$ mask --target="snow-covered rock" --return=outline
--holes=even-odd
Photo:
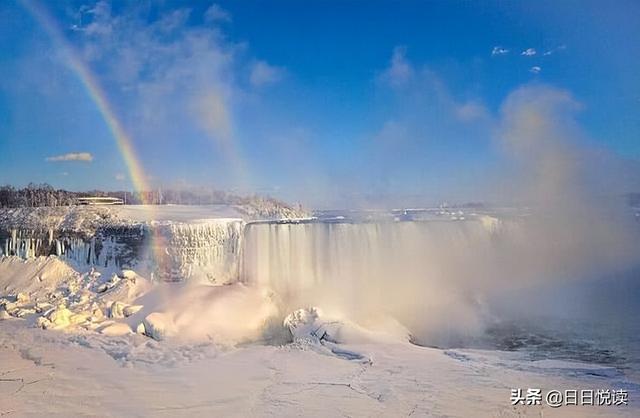
[[[123,313],[125,317],[128,317],[136,313],[142,309],[143,307],[143,305],[128,305],[123,309]]]
[[[128,269],[124,269],[120,271],[118,275],[119,277],[124,279],[135,280],[135,279],[137,276],[136,272],[132,270]]]
[[[366,354],[348,348],[340,344],[349,342],[349,340],[336,337],[346,330],[348,335],[357,335],[359,332],[358,327],[353,324],[341,321],[323,319],[321,310],[315,307],[305,309],[300,309],[293,312],[286,317],[284,321],[284,326],[289,329],[295,343],[311,347],[315,350],[321,353],[334,355],[349,360],[355,360],[371,363],[371,358]]]
[[[51,322],[53,326],[57,327],[62,328],[66,327],[70,325],[70,320],[72,313],[71,311],[62,305],[61,305],[50,313],[47,319]]]
[[[144,334],[158,341],[164,340],[167,337],[173,335],[175,326],[172,319],[166,314],[155,312],[146,316],[143,321],[144,330]]]
[[[111,304],[111,305],[109,309],[109,317],[112,318],[124,318],[125,316],[124,309],[125,311],[126,306],[123,302],[116,301]]]
[[[11,318],[11,317],[7,311],[3,308],[0,308],[0,320],[5,320]]]
[[[127,324],[118,322],[114,322],[103,327],[99,329],[99,332],[104,335],[111,336],[120,336],[129,334],[133,333],[131,329]]]
[[[318,338],[322,337],[316,334],[321,325],[318,321],[320,317],[321,313],[320,309],[313,307],[305,309],[299,309],[286,316],[282,324],[290,331],[293,339],[313,337]]]
[[[42,317],[38,317],[36,321],[36,325],[40,328],[45,329],[51,328],[52,324],[47,318],[40,316]]]

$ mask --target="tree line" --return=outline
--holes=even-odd
[[[80,193],[58,189],[54,189],[51,185],[45,184],[37,184],[31,183],[27,186],[18,190],[10,185],[0,186],[0,207],[26,207],[49,206],[65,206],[74,204],[76,198],[80,196]]]
[[[77,199],[81,197],[112,197],[121,199],[126,204],[172,204],[195,205],[223,204],[240,205],[249,203],[269,207],[287,207],[284,203],[270,197],[248,196],[240,196],[232,193],[205,187],[186,189],[161,189],[146,191],[112,191],[94,190],[82,192],[77,192],[61,189],[57,189],[46,183],[41,184],[31,183],[23,188],[16,188],[10,185],[0,186],[0,208],[58,206],[68,206],[77,204]]]

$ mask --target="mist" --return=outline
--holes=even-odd
[[[375,329],[395,321],[405,327],[416,342],[432,345],[454,345],[478,337],[488,325],[500,320],[547,315],[561,316],[571,310],[586,312],[593,316],[604,313],[596,308],[608,302],[590,305],[589,290],[620,277],[634,284],[637,280],[628,276],[640,262],[640,232],[631,210],[621,198],[623,179],[618,179],[615,172],[599,172],[596,179],[590,171],[606,165],[582,133],[576,118],[580,105],[568,92],[543,85],[528,85],[514,91],[503,101],[493,126],[494,143],[504,155],[500,199],[519,208],[514,212],[463,221],[442,221],[375,224],[351,224],[253,225],[247,230],[244,267],[244,281],[264,284],[274,290],[283,315],[301,307],[318,306],[331,316],[350,319],[363,326]],[[602,299],[615,298],[614,294],[603,292]]]

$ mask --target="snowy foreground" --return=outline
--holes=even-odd
[[[371,361],[348,360],[322,353],[304,343],[273,346],[256,344],[228,349],[217,348],[214,343],[183,345],[176,341],[158,343],[142,336],[108,337],[96,334],[67,334],[30,328],[20,319],[3,322],[0,337],[0,361],[2,377],[0,388],[1,413],[12,416],[210,416],[544,416],[638,416],[638,409],[633,407],[564,407],[554,410],[547,407],[509,407],[510,387],[573,388],[610,386],[616,380],[607,377],[607,370],[573,364],[529,364],[525,366],[503,354],[475,352],[443,351],[399,343],[350,345],[350,349],[366,353]]]
[[[325,318],[318,309],[297,310],[278,323],[273,322],[275,309],[270,291],[237,283],[224,286],[196,283],[153,283],[131,271],[122,271],[115,275],[76,271],[55,256],[22,260],[15,257],[0,258],[1,319],[0,324],[0,416],[432,416],[640,416],[636,403],[639,386],[611,367],[556,361],[524,361],[518,353],[472,350],[442,350],[411,345],[403,327],[389,322],[367,330],[347,321]],[[629,406],[562,407],[555,409],[545,406],[510,406],[511,388],[570,389],[628,389],[630,402]]]
[[[640,416],[637,357],[634,353],[638,334],[613,327],[609,337],[584,344],[590,334],[557,339],[525,334],[506,339],[542,349],[535,358],[522,351],[429,348],[425,347],[499,347],[456,343],[484,335],[485,327],[504,319],[488,308],[491,301],[509,302],[502,309],[546,311],[540,300],[554,306],[554,295],[563,309],[595,306],[586,295],[583,303],[553,279],[561,274],[573,278],[592,272],[627,270],[637,262],[634,228],[625,226],[616,246],[611,246],[610,224],[568,225],[564,217],[561,229],[532,217],[497,217],[479,214],[392,213],[391,218],[344,219],[342,215],[319,220],[300,219],[304,214],[287,207],[253,207],[206,206],[29,208],[0,210],[0,416],[461,416]],[[628,405],[574,406],[549,407],[544,396],[551,390],[622,390],[628,397]],[[541,389],[540,405],[511,405],[512,389]],[[609,351],[602,343],[615,336],[631,337],[611,344],[632,356]],[[615,292],[615,306],[629,298],[635,307],[634,292]],[[535,300],[530,293],[533,284],[554,290]],[[607,315],[608,319],[636,317],[631,315]],[[551,358],[578,359],[586,363]]]

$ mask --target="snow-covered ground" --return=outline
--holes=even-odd
[[[24,261],[13,256],[0,259],[0,287],[3,295],[0,326],[0,414],[14,416],[252,416],[638,416],[640,410],[635,403],[640,386],[613,367],[563,361],[529,361],[517,352],[425,348],[410,344],[405,328],[391,322],[368,330],[343,319],[326,318],[319,310],[299,310],[288,316],[284,322],[273,323],[276,310],[272,294],[266,289],[239,284],[216,286],[206,283],[152,283],[129,270],[112,277],[95,271],[78,272],[53,255]],[[625,389],[632,400],[629,406],[564,407],[553,409],[547,406],[510,406],[511,388],[570,389]]]
[[[164,221],[191,222],[206,219],[215,219],[228,218],[241,219],[247,216],[235,206],[225,205],[209,205],[205,206],[189,205],[124,205],[120,206],[114,206],[109,209],[123,219],[128,219],[136,221]]]
[[[213,343],[183,344],[178,341],[159,342],[137,335],[110,337],[97,334],[68,334],[31,328],[22,320],[3,321],[0,336],[0,413],[12,416],[195,416],[491,416],[505,417],[528,416],[639,416],[637,405],[616,407],[608,406],[550,408],[546,406],[511,406],[509,400],[511,388],[535,388],[548,389],[630,387],[613,371],[595,366],[569,363],[548,364],[524,363],[505,353],[430,349],[399,342],[377,343],[366,342],[347,346],[350,350],[367,354],[367,360],[349,360],[322,352],[302,342],[283,345],[250,344],[232,348],[222,348]]]

